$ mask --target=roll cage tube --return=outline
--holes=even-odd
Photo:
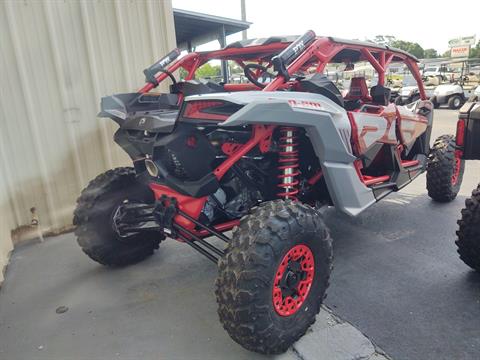
[[[337,42],[333,39],[325,37],[316,38],[314,31],[309,31],[287,46],[287,43],[274,43],[266,45],[240,48],[229,48],[203,53],[192,52],[177,60],[179,52],[177,48],[146,70],[147,82],[138,92],[145,93],[150,91],[172,73],[182,67],[188,71],[187,80],[193,79],[196,69],[211,59],[230,59],[236,61],[240,66],[244,67],[242,56],[256,53],[260,60],[262,55],[268,55],[275,51],[281,51],[281,53],[273,57],[271,62],[278,73],[276,78],[265,87],[262,91],[273,91],[286,88],[293,84],[289,80],[291,76],[316,59],[318,60],[316,72],[322,72],[329,61],[342,50],[346,48],[359,51],[362,55],[377,71],[379,79],[378,83],[383,85],[385,81],[385,71],[394,57],[399,58],[406,64],[416,81],[421,100],[427,99],[421,76],[415,61],[406,54],[392,50],[361,45]],[[255,84],[225,84],[225,91],[260,90]],[[148,81],[153,71],[161,72],[158,76],[153,75],[155,80]],[[168,65],[168,69],[163,69]]]
[[[379,78],[378,84],[384,85],[385,81],[385,73],[388,66],[395,56],[400,58],[407,66],[416,80],[421,99],[426,100],[427,98],[419,70],[414,60],[404,54],[387,49],[375,48],[370,48],[360,45],[336,43],[329,38],[317,38],[312,44],[297,57],[296,57],[286,69],[286,75],[284,76],[279,72],[278,76],[262,90],[265,91],[274,91],[284,86],[284,84],[293,74],[301,69],[306,64],[311,61],[312,57],[318,59],[316,72],[322,72],[326,64],[336,55],[345,48],[352,49],[359,51],[363,56],[374,68],[377,71]],[[372,51],[378,54],[378,60],[372,53]],[[271,58],[275,65],[275,58]]]
[[[428,98],[426,94],[424,86],[420,72],[417,65],[416,64],[412,59],[408,58],[404,60],[412,74],[417,82],[417,84],[421,100],[427,100]]]
[[[198,53],[189,53],[184,57],[172,63],[167,70],[172,73],[187,64],[195,64],[198,60]],[[161,74],[154,76],[157,82],[147,82],[142,88],[138,90],[138,93],[147,93],[154,88],[160,83],[169,75],[164,72],[159,73]]]
[[[173,73],[181,67],[188,71],[188,74],[184,80],[189,80],[193,79],[196,69],[211,59],[226,60],[235,60],[241,67],[242,56],[254,53],[260,57],[263,55],[268,55],[285,49],[288,45],[288,43],[282,42],[280,43],[273,43],[265,45],[252,46],[241,48],[235,48],[235,47],[206,52],[192,52],[175,61],[170,62],[168,68],[162,70],[166,70],[171,73]],[[162,72],[158,75],[154,75],[161,71],[157,70],[153,76],[156,81],[147,78],[146,83],[143,87],[138,90],[138,93],[147,93],[168,77],[168,73]],[[143,71],[153,72],[150,70],[155,64]],[[231,85],[251,85],[249,84],[228,84]],[[162,60],[162,59],[156,63],[159,64]],[[241,90],[251,90],[247,88]],[[255,85],[255,89],[259,89]]]

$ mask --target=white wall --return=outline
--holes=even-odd
[[[109,168],[129,163],[128,157],[111,139],[117,126],[110,120],[96,118],[101,96],[114,93],[134,91],[144,83],[143,69],[175,47],[173,16],[170,0],[147,1],[121,0],[111,1],[79,0],[67,1],[6,0],[0,2],[0,267],[2,269],[11,248],[10,230],[31,221],[29,209],[36,206],[41,227],[49,229],[58,229],[71,224],[72,212],[77,196],[90,179]]]
[[[13,217],[11,213],[11,204],[9,199],[9,195],[5,180],[3,173],[0,173],[0,284],[3,280],[3,271],[2,271],[8,262],[8,256],[13,247],[12,242],[10,238],[10,230],[15,226],[14,222]],[[4,164],[3,163],[3,159],[1,156],[2,149],[2,145],[0,141],[0,163]]]

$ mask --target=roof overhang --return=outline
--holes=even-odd
[[[228,18],[210,15],[181,9],[173,9],[173,13],[175,26],[177,46],[180,48],[187,49],[193,47],[212,41],[221,39],[222,36],[226,36],[240,32],[249,28],[251,24],[250,22]]]

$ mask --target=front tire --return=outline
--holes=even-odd
[[[449,108],[455,110],[460,108],[463,102],[463,100],[461,96],[457,95],[453,95],[453,96],[449,98],[448,103]]]
[[[158,248],[163,235],[153,232],[146,232],[121,239],[113,227],[112,219],[114,211],[125,201],[136,201],[148,203],[154,203],[154,196],[148,186],[140,183],[136,180],[134,168],[124,167],[109,170],[93,179],[82,192],[77,201],[77,206],[74,212],[73,224],[76,225],[75,233],[78,243],[84,252],[93,260],[103,265],[110,266],[126,266],[140,261],[153,254],[154,250]]]
[[[458,220],[459,229],[456,233],[458,237],[456,241],[457,251],[459,254],[462,261],[476,271],[480,272],[480,183],[477,188],[472,193],[471,198],[467,199],[465,203],[465,207],[461,212],[462,216],[460,220]]]
[[[233,340],[249,350],[267,354],[277,354],[285,351],[306,332],[318,313],[326,292],[332,267],[332,242],[327,229],[320,215],[313,208],[297,202],[277,200],[264,203],[243,219],[236,230],[223,258],[219,262],[219,273],[216,283],[216,292],[220,321]]]
[[[455,136],[449,135],[443,135],[436,139],[430,153],[427,166],[427,185],[428,195],[434,200],[440,202],[448,202],[453,200],[458,195],[463,178],[465,163],[461,158],[460,154],[456,150]]]

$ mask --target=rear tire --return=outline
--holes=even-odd
[[[77,206],[74,212],[73,224],[76,225],[75,233],[78,243],[84,252],[93,260],[103,265],[110,266],[124,266],[138,262],[153,254],[154,250],[158,248],[163,236],[158,233],[148,232],[124,238],[120,238],[112,226],[112,216],[116,208],[126,200],[131,200],[149,203],[154,203],[154,196],[148,186],[140,183],[136,180],[134,168],[123,167],[110,170],[98,176],[88,184],[77,201]]]
[[[456,241],[457,251],[459,254],[462,261],[476,271],[480,272],[480,183],[477,188],[472,193],[471,198],[467,199],[465,203],[465,207],[461,212],[462,216],[460,220],[458,220],[459,229],[456,233],[458,237]]]
[[[453,95],[453,96],[449,98],[448,103],[449,108],[454,110],[458,109],[462,106],[463,100],[461,96],[457,95]]]
[[[440,106],[440,105],[437,100],[435,96],[430,99],[433,105],[434,109],[438,109]]]
[[[454,200],[458,193],[463,179],[464,168],[465,166],[465,161],[460,159],[459,155],[455,150],[456,145],[454,136],[450,135],[443,135],[436,139],[429,156],[427,167],[427,176],[426,174],[428,195],[434,200],[440,202],[448,202]]]
[[[262,204],[249,215],[244,217],[236,230],[223,258],[219,262],[219,273],[216,283],[216,295],[219,306],[218,313],[222,324],[233,340],[249,350],[265,354],[276,354],[284,352],[307,331],[319,311],[327,289],[332,266],[332,241],[321,217],[313,208],[297,202],[277,200]]]

